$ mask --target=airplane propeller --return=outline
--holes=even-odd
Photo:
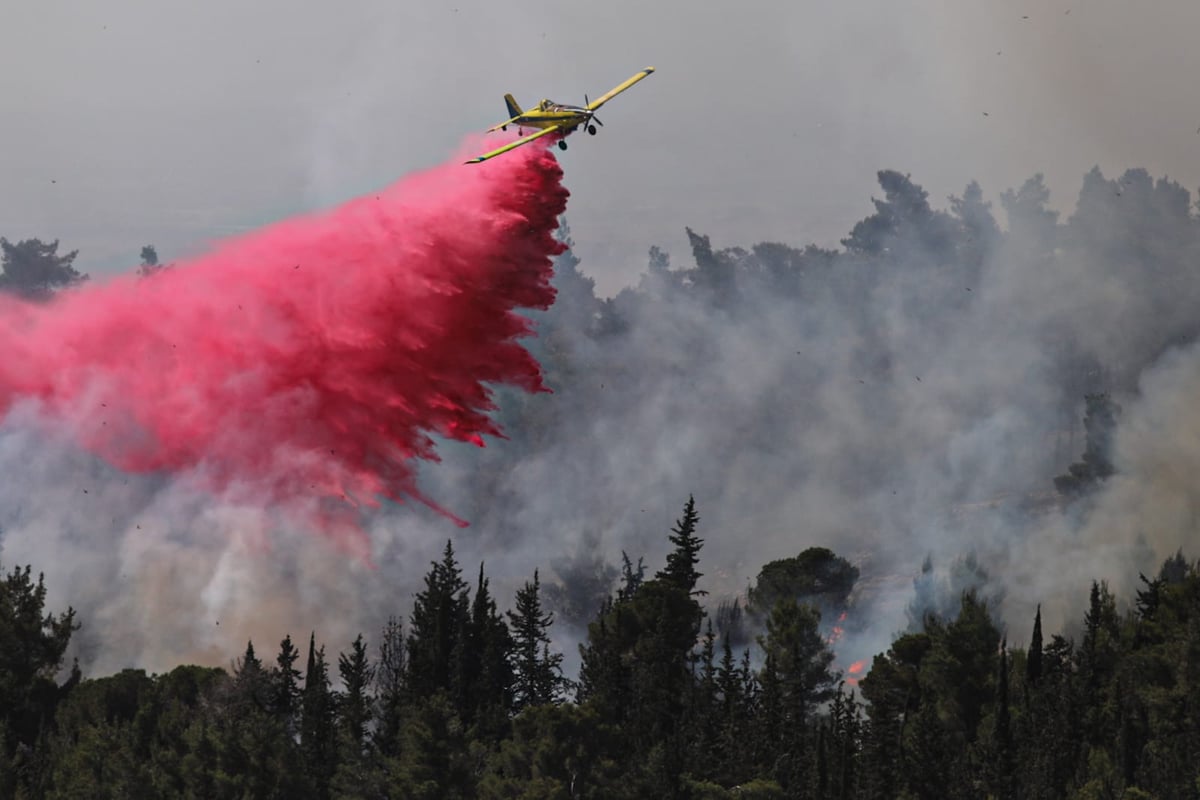
[[[596,116],[594,111],[589,114],[589,119],[593,120],[599,125],[603,128],[603,122]],[[585,109],[590,103],[587,93],[585,93]]]

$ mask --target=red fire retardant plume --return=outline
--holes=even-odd
[[[273,510],[299,508],[358,549],[365,545],[356,508],[379,505],[379,497],[423,499],[415,486],[414,459],[437,460],[430,434],[480,444],[484,435],[500,436],[487,383],[510,384],[532,392],[545,391],[538,363],[516,340],[532,332],[515,308],[546,308],[553,302],[552,257],[565,249],[553,236],[568,196],[552,152],[534,144],[480,165],[449,164],[416,175],[324,214],[295,218],[219,245],[209,255],[182,262],[145,279],[131,276],[65,293],[44,306],[0,298],[0,413],[24,399],[36,399],[45,419],[74,433],[83,446],[124,471],[185,473],[209,487]]]

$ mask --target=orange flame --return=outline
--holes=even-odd
[[[831,645],[837,641],[842,637],[844,630],[840,624],[835,624],[832,628],[831,634],[826,641],[826,645]],[[845,622],[844,621],[847,615],[847,611],[842,611],[837,620],[837,623]]]

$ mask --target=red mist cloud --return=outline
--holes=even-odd
[[[549,149],[533,144],[476,167],[451,163],[420,173],[326,213],[295,218],[218,245],[209,253],[143,279],[132,275],[70,291],[42,306],[0,297],[0,413],[24,399],[34,399],[50,424],[67,425],[82,446],[127,472],[190,473],[212,490],[230,492],[268,508],[305,508],[327,532],[351,535],[348,544],[363,547],[357,508],[378,506],[380,497],[429,501],[415,489],[414,459],[437,460],[431,434],[483,445],[482,436],[501,434],[488,413],[494,409],[487,383],[545,391],[539,365],[517,341],[531,329],[515,308],[545,308],[553,302],[552,257],[564,249],[552,236],[568,199],[560,168]]]

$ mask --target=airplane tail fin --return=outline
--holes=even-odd
[[[506,94],[504,97],[510,118],[516,117],[522,115],[522,110],[515,100],[512,94]]]

